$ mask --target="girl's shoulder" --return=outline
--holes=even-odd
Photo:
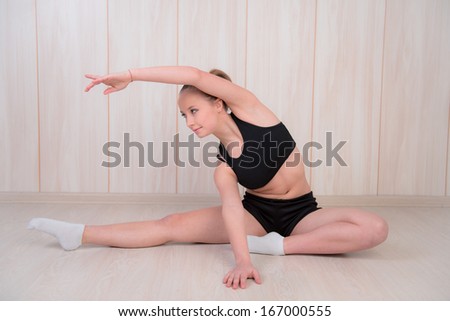
[[[261,102],[257,101],[255,104],[246,106],[235,106],[230,108],[234,115],[239,119],[243,121],[257,126],[264,127],[268,127],[276,125],[281,122],[272,110],[271,110]]]

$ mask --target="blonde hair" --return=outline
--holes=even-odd
[[[180,93],[187,90],[194,91],[195,91],[201,94],[211,101],[218,99],[218,97],[213,96],[206,93],[202,91],[196,87],[191,85],[183,85],[182,89],[181,87]],[[227,80],[231,82],[232,82],[231,78],[223,71],[219,69],[210,69],[209,73]],[[228,112],[229,108],[226,102],[222,100],[224,105],[224,109]]]
[[[219,69],[211,69],[209,72],[209,73],[214,75],[225,79],[231,82],[232,82],[230,77],[223,71]]]

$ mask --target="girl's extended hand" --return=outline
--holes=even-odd
[[[87,92],[95,86],[102,83],[109,87],[104,90],[104,94],[106,95],[114,92],[119,91],[127,87],[132,80],[131,72],[127,71],[127,72],[111,74],[105,76],[101,76],[86,74],[85,77],[93,81],[85,88],[85,92]]]
[[[254,279],[257,284],[261,284],[261,280],[260,276],[258,272],[251,263],[247,264],[241,264],[237,265],[234,269],[227,273],[223,280],[223,282],[227,287],[231,287],[236,290],[239,286],[243,289],[247,288],[246,287],[246,279]]]

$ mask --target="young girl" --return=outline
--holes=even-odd
[[[257,284],[261,283],[260,275],[252,264],[249,252],[274,255],[297,254],[337,254],[367,249],[378,245],[387,238],[388,230],[386,222],[375,214],[358,209],[344,208],[319,208],[308,184],[298,148],[285,126],[270,109],[260,102],[254,94],[232,82],[226,74],[215,69],[209,73],[191,67],[145,67],[103,76],[85,75],[93,81],[86,87],[85,92],[100,84],[108,86],[103,94],[108,94],[124,89],[133,81],[145,81],[184,85],[180,92],[178,104],[187,125],[199,138],[214,134],[219,140],[219,162],[214,174],[214,179],[222,201],[222,206],[169,215],[159,220],[100,226],[87,226],[39,218],[30,221],[29,226],[55,236],[64,250],[74,250],[84,243],[127,248],[148,247],[171,242],[230,243],[235,257],[236,265],[222,280],[227,287],[245,288],[247,279],[254,279]],[[238,183],[247,189],[242,201],[239,191]]]

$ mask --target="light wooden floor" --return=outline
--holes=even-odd
[[[231,290],[222,285],[221,280],[233,264],[233,256],[229,245],[210,245],[176,244],[144,249],[124,249],[97,247],[86,247],[70,252],[63,251],[52,237],[24,228],[31,217],[47,217],[83,223],[98,224],[150,219],[196,207],[178,204],[170,206],[165,205],[87,204],[0,204],[0,300],[7,300],[450,300],[450,208],[421,208],[391,207],[369,208],[386,218],[390,226],[390,235],[386,243],[374,249],[358,253],[334,256],[292,256],[280,257],[251,255],[263,278],[262,286],[251,282],[247,290]]]

